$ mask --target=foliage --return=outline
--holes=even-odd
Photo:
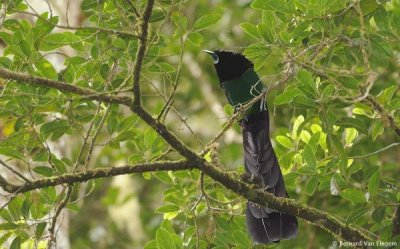
[[[192,151],[210,150],[203,157],[226,172],[238,175],[243,172],[239,125],[235,124],[218,143],[207,144],[229,120],[232,113],[217,82],[211,59],[201,53],[202,48],[238,50],[251,59],[269,91],[267,98],[272,120],[271,133],[291,198],[331,214],[346,224],[359,227],[382,241],[400,241],[392,232],[396,223],[393,216],[400,202],[399,178],[400,98],[399,90],[400,48],[400,1],[350,0],[313,1],[309,0],[279,1],[261,0],[247,1],[156,1],[152,11],[147,46],[143,62],[139,62],[143,19],[147,1],[83,0],[80,7],[85,20],[76,27],[62,24],[62,18],[49,11],[37,14],[24,0],[1,2],[0,44],[3,48],[0,60],[0,68],[66,83],[70,85],[92,90],[99,96],[134,96],[132,89],[136,76],[140,77],[142,105],[159,124],[164,124]],[[44,248],[52,241],[56,222],[62,222],[58,212],[65,208],[72,212],[70,234],[72,248],[223,248],[253,248],[246,232],[243,212],[245,200],[208,175],[196,170],[149,172],[131,177],[138,189],[123,199],[121,193],[124,188],[112,186],[110,178],[91,180],[88,185],[79,183],[41,188],[18,194],[9,193],[0,211],[0,245],[11,248]],[[17,80],[0,72],[0,148],[2,176],[14,184],[106,167],[183,159],[182,153],[142,116],[121,104],[98,100],[91,95]],[[140,202],[140,222],[146,234],[145,239],[135,241],[109,217],[109,208],[118,207],[136,197]],[[295,239],[270,246],[276,248],[328,247],[335,238],[330,234],[301,220],[300,235]],[[99,228],[106,229],[106,238],[92,239],[89,232]],[[138,62],[143,67],[136,72]]]

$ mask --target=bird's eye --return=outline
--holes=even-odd
[[[214,64],[218,64],[219,60],[219,56],[217,54],[213,53],[212,56],[212,57]]]

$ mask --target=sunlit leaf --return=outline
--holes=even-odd
[[[205,15],[196,20],[195,24],[193,25],[193,29],[195,30],[199,30],[207,28],[212,25],[216,23],[220,20],[221,16],[222,15],[216,14],[208,14],[206,15]]]

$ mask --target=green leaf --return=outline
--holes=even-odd
[[[153,10],[151,15],[150,22],[158,22],[164,20],[166,16],[166,12],[163,9],[159,8],[154,8],[154,10]]]
[[[124,40],[120,38],[117,38],[113,40],[112,45],[117,48],[119,48],[123,50],[125,50],[127,46],[127,45]]]
[[[299,89],[303,92],[309,97],[313,99],[315,99],[316,95],[316,86],[313,78],[311,73],[305,70],[302,70],[298,72],[297,77],[298,82],[299,80],[299,85],[300,85]]]
[[[384,7],[382,6],[381,6],[375,10],[373,14],[374,18],[375,21],[378,27],[381,31],[389,30],[389,22],[388,13]]]
[[[235,241],[237,245],[242,247],[245,248],[249,248],[250,243],[251,245],[249,238],[244,231],[239,230],[235,230],[233,233],[233,236]]]
[[[313,176],[307,181],[306,186],[306,193],[311,196],[315,191],[318,185],[318,183],[319,181],[317,176]]]
[[[360,6],[362,11],[364,15],[364,16],[372,12],[380,6],[376,0],[362,0],[364,1],[360,1]]]
[[[31,48],[29,44],[26,40],[21,40],[19,43],[19,45],[23,53],[28,57],[32,56],[31,55]]]
[[[51,139],[54,141],[70,130],[70,128],[69,124],[67,120],[61,120],[58,119],[51,121],[42,125],[40,128],[40,133],[43,138],[46,139],[51,135],[52,135]]]
[[[193,27],[193,30],[201,30],[209,27],[210,26],[215,24],[220,20],[221,16],[222,15],[216,14],[209,14],[205,15],[196,20],[196,21]]]
[[[200,33],[196,32],[192,32],[188,37],[188,39],[194,46],[199,47],[202,43],[204,40],[204,38]]]
[[[290,102],[290,106],[297,108],[304,109],[316,109],[317,107],[315,101],[307,97],[302,95],[297,95],[299,96],[295,96]]]
[[[350,146],[355,139],[358,135],[358,133],[356,129],[354,128],[346,128],[345,131],[345,141],[347,146]]]
[[[234,114],[234,110],[232,106],[229,104],[225,104],[224,107],[224,113],[229,116],[232,116]]]
[[[52,64],[47,60],[43,58],[34,63],[34,64],[37,69],[39,74],[44,77],[47,78],[51,79],[56,80],[58,79],[58,75]]]
[[[316,168],[311,167],[307,166],[302,166],[304,167],[300,167],[297,171],[298,174],[307,175],[315,175],[317,172]]]
[[[59,21],[59,17],[58,16],[54,16],[50,18],[48,18],[48,12],[45,12],[40,15],[41,17],[42,18],[37,18],[36,25],[34,26],[37,26],[33,28],[34,33],[37,35],[37,38],[41,39],[43,34],[44,35],[50,33],[58,22]]]
[[[373,198],[377,193],[379,185],[380,177],[380,170],[377,170],[371,177],[368,184],[368,191]]]
[[[277,136],[276,139],[281,145],[289,149],[292,149],[293,147],[292,141],[287,137],[285,136]]]
[[[318,145],[320,140],[321,134],[321,132],[317,132],[313,134],[309,140],[307,145],[311,147],[314,154],[315,155],[317,151]]]
[[[40,239],[42,236],[47,225],[47,223],[45,222],[41,222],[43,223],[39,223],[36,227],[35,232],[35,237],[36,239]]]
[[[271,28],[273,28],[272,27],[264,23],[261,23],[257,25],[257,29],[259,33],[263,38],[266,42],[271,43],[271,44],[275,42],[275,39],[274,34]]]
[[[0,40],[1,40],[8,45],[11,45],[12,43],[12,35],[8,33],[4,32],[0,32]]]
[[[48,177],[53,176],[54,172],[53,174],[53,169],[48,167],[42,166],[38,166],[34,168],[33,167],[33,171],[38,174],[43,176]]]
[[[42,39],[40,46],[40,50],[45,51],[49,51],[67,45],[72,45],[75,43],[79,42],[81,40],[73,33],[69,32],[65,32],[63,33],[53,33],[46,36]]]
[[[156,240],[152,240],[148,242],[147,242],[144,247],[144,249],[159,249],[159,246],[158,248]]]
[[[11,232],[7,232],[9,233],[6,233],[0,237],[0,246],[4,244],[9,238],[13,233]]]
[[[362,215],[371,210],[362,206],[363,207],[356,208],[351,211],[347,218],[346,223],[348,223],[348,224],[356,222]]]
[[[136,133],[134,131],[128,130],[129,131],[124,131],[118,134],[119,135],[112,140],[115,142],[120,142],[130,140],[135,140],[137,137]]]
[[[384,220],[386,209],[386,207],[379,207],[377,208],[372,212],[371,216],[374,221],[378,223],[380,223]]]
[[[394,13],[396,12],[392,13],[391,20],[391,24],[394,28],[396,32],[397,31],[398,36],[400,36],[400,13]]]
[[[321,97],[321,99],[325,99],[330,97],[332,96],[335,89],[333,85],[330,85],[326,86],[322,92]]]
[[[245,49],[244,54],[250,59],[254,59],[258,57],[266,57],[271,51],[267,46],[261,43],[257,43],[251,45]]]
[[[159,228],[156,233],[156,238],[157,244],[159,249],[172,249],[176,248],[176,246],[171,235],[168,231],[163,228]]]
[[[303,141],[306,144],[308,144],[311,137],[311,134],[306,130],[302,130],[300,134],[300,138],[302,142]]]
[[[316,158],[313,150],[310,145],[307,144],[304,149],[303,153],[303,157],[305,162],[308,167],[316,168]]]
[[[21,247],[21,239],[20,237],[16,237],[12,242],[10,246],[10,249],[20,249]]]
[[[206,153],[203,158],[208,162],[210,163],[212,161],[211,154],[212,151],[210,151]]]
[[[88,10],[86,11],[93,9],[97,6],[98,2],[98,0],[83,0],[81,5],[81,9],[84,10]]]
[[[364,194],[361,190],[353,188],[348,188],[341,191],[340,196],[345,199],[353,203],[362,203],[366,202],[366,200],[364,196]]]
[[[361,132],[365,134],[368,134],[368,131],[366,127],[364,122],[359,119],[350,117],[344,117],[339,120],[338,120],[336,124],[339,126],[347,128],[354,128]]]
[[[380,102],[385,105],[386,104],[391,101],[396,92],[398,88],[398,86],[394,86],[396,85],[392,86],[391,86],[385,89],[379,94],[377,98],[379,102]]]
[[[180,209],[177,205],[171,204],[169,205],[165,205],[157,209],[155,212],[160,213],[166,213],[180,211]]]
[[[5,222],[6,223],[1,223],[0,226],[0,230],[13,230],[18,228],[19,226],[17,224],[13,223],[9,223]]]
[[[383,124],[381,120],[376,120],[373,127],[372,132],[372,138],[374,142],[378,136],[383,134],[384,130],[384,128]]]
[[[242,29],[244,31],[249,35],[254,38],[260,38],[260,34],[257,28],[254,24],[248,23],[241,23],[240,26]]]
[[[292,88],[294,89],[290,89],[282,93],[275,98],[273,103],[275,104],[273,105],[280,105],[289,103],[294,97],[301,94],[300,90],[297,88]]]
[[[255,9],[266,10],[276,11],[284,14],[295,13],[295,10],[293,4],[290,2],[283,1],[269,0],[256,0],[252,2],[251,7]]]
[[[31,205],[30,199],[29,198],[25,198],[22,204],[21,212],[24,218],[29,218],[30,209]]]
[[[130,115],[123,119],[119,124],[118,131],[127,131],[134,127],[135,125],[138,121],[138,117],[135,115]]]
[[[23,159],[24,158],[22,154],[20,152],[16,151],[14,147],[5,146],[1,146],[0,149],[0,154],[13,158],[19,159]]]
[[[330,148],[331,152],[337,155],[341,155],[344,154],[344,149],[343,145],[340,140],[337,136],[332,134],[328,134],[327,139],[327,141],[330,146]]]
[[[279,159],[279,164],[285,169],[289,169],[289,167],[290,167],[295,154],[297,154],[293,151],[292,151],[288,153],[287,153],[279,158],[278,161]]]

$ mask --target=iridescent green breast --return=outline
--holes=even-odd
[[[249,69],[238,78],[231,80],[222,82],[222,87],[225,89],[228,100],[233,107],[237,107],[237,106],[245,104],[262,93],[264,87],[261,81],[258,76],[253,69]],[[264,107],[260,108],[261,100],[254,104],[247,112],[247,115],[260,112]]]

